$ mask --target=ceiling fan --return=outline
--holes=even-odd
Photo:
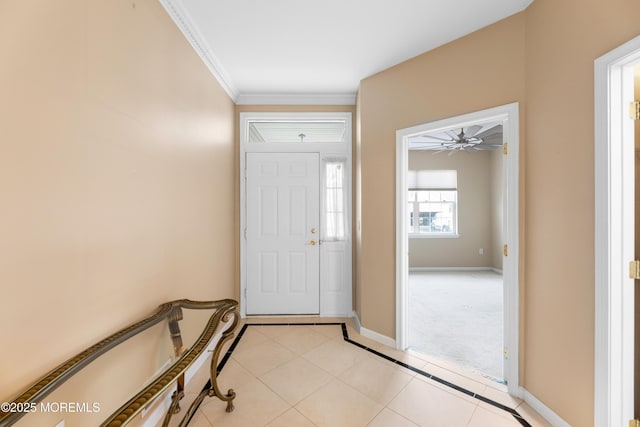
[[[424,134],[415,137],[412,146],[413,149],[424,150],[434,150],[435,154],[445,152],[451,155],[458,151],[470,151],[493,150],[502,146],[502,125],[493,126],[481,132],[478,132],[484,127],[480,125],[474,125],[466,127],[458,128],[432,134]]]

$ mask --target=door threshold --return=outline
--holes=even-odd
[[[255,315],[247,314],[246,317],[254,319],[265,318],[318,318],[321,316],[318,314],[263,314]]]
[[[480,371],[460,364],[450,360],[419,351],[417,349],[409,348],[405,352],[426,362],[431,365],[436,367],[451,374],[459,376],[475,382],[480,383],[506,393],[509,391],[504,379],[499,378],[495,378]]]
[[[352,326],[353,317],[325,317],[318,315],[246,315],[245,322],[270,323],[276,324],[277,323],[289,323],[293,324],[306,323],[314,323],[312,324],[326,323],[345,322]]]

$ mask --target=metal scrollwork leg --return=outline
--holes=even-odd
[[[182,374],[178,380],[176,389],[172,395],[171,405],[170,405],[169,409],[165,415],[163,422],[162,427],[168,427],[171,420],[172,415],[179,413],[181,410],[179,402],[184,396],[184,374]]]
[[[183,319],[183,313],[181,308],[177,307],[170,313],[168,318],[169,322],[168,324],[176,358],[180,357],[185,351],[179,325],[179,321]],[[180,404],[180,400],[185,396],[184,389],[185,381],[184,372],[177,378],[176,389],[172,395],[171,404],[164,418],[162,427],[167,427],[171,421],[172,415],[177,414],[181,411]]]
[[[233,338],[235,330],[239,321],[239,313],[236,306],[229,309],[225,313],[222,318],[222,321],[228,322],[231,315],[233,315],[233,320],[231,324],[224,332],[215,347],[211,363],[211,387],[208,393],[210,397],[216,396],[221,400],[227,402],[226,412],[232,412],[234,409],[233,401],[236,396],[236,394],[232,388],[228,390],[227,394],[223,394],[220,390],[217,381],[217,369],[219,358],[222,348],[226,342]]]

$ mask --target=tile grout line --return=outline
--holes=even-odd
[[[397,365],[410,370],[422,376],[467,395],[480,401],[507,412],[511,415],[524,427],[532,427],[517,411],[504,405],[433,375],[427,372],[395,359],[376,350],[350,339],[345,322],[333,322],[329,323],[315,322],[306,322],[304,323],[265,323],[259,324],[245,323],[231,345],[218,365],[216,369],[216,375],[218,375],[224,367],[242,337],[249,326],[326,326],[330,325],[337,326],[341,326],[343,338],[343,340],[349,343],[389,361]],[[211,386],[211,379],[205,385],[202,390],[208,390]],[[195,409],[191,417],[185,425],[188,425],[192,417],[199,409],[200,404]]]

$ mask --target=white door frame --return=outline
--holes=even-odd
[[[408,234],[406,228],[407,191],[408,151],[408,137],[414,134],[466,126],[483,122],[503,121],[504,142],[508,144],[508,152],[504,164],[504,174],[505,242],[508,246],[508,256],[504,258],[503,269],[504,295],[504,342],[508,357],[505,363],[504,377],[507,381],[509,393],[518,397],[522,392],[519,385],[519,279],[518,275],[519,257],[519,112],[518,103],[510,104],[399,130],[396,134],[396,309],[396,347],[404,350],[407,346],[408,264]]]
[[[595,171],[595,286],[594,425],[615,427],[628,424],[634,414],[634,282],[628,276],[628,262],[634,259],[634,150],[633,122],[628,118],[628,103],[633,100],[633,65],[640,62],[640,40],[639,36],[595,60],[595,136],[594,141]]]
[[[345,173],[348,180],[348,239],[345,243],[346,247],[344,265],[344,285],[341,290],[329,289],[324,286],[322,278],[322,247],[321,249],[320,316],[343,317],[349,317],[353,316],[352,301],[352,285],[351,281],[352,273],[352,222],[352,174],[351,170],[352,160],[352,114],[348,112],[241,112],[240,116],[240,127],[239,131],[240,143],[239,151],[240,201],[240,309],[241,317],[246,318],[247,266],[247,253],[245,231],[247,222],[246,215],[246,152],[260,152],[319,153],[321,168],[324,160],[334,158],[345,158],[347,169]],[[258,120],[298,120],[305,121],[335,119],[346,120],[345,140],[340,143],[309,142],[299,143],[249,143],[248,122],[253,119]],[[320,184],[322,187],[324,174],[320,173]]]

